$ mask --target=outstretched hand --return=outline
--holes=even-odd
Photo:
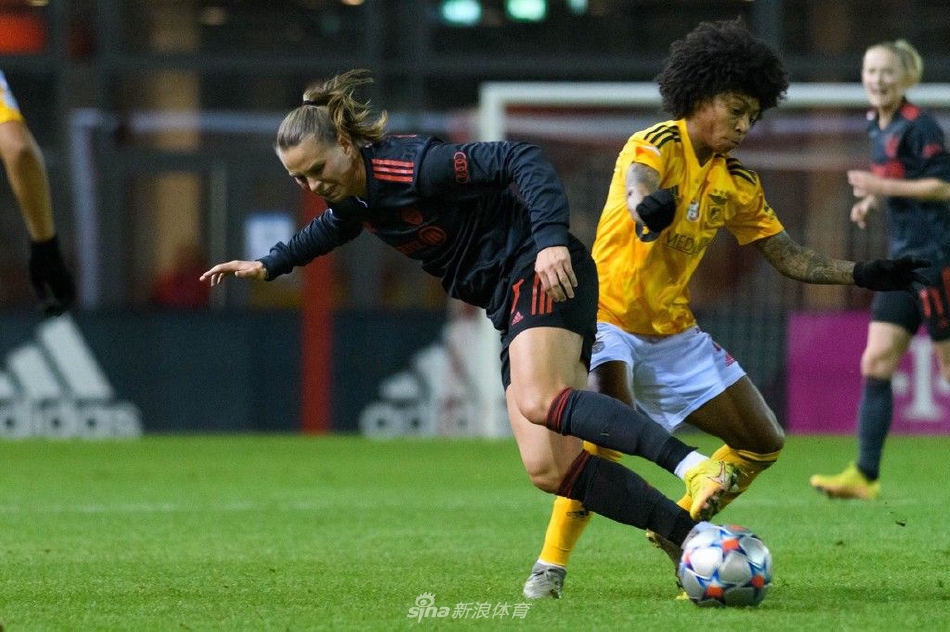
[[[874,207],[876,202],[874,196],[869,195],[864,197],[854,204],[851,210],[850,219],[861,229],[865,229],[867,224],[867,216]]]
[[[902,290],[913,291],[913,282],[925,285],[930,285],[930,280],[918,270],[930,266],[930,261],[916,257],[906,256],[898,259],[884,259],[861,262],[856,263],[853,272],[854,281],[856,286],[875,291],[897,291]]]
[[[535,270],[541,282],[543,290],[554,302],[560,302],[574,297],[574,289],[578,284],[572,265],[569,251],[566,246],[555,246],[542,249],[536,257]]]
[[[249,279],[266,280],[267,272],[262,262],[258,260],[252,261],[233,260],[229,262],[218,264],[202,274],[199,278],[200,281],[207,282],[213,287],[220,284],[227,275],[232,274],[236,277]]]

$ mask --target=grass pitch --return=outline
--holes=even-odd
[[[892,437],[886,447],[882,498],[876,502],[830,501],[807,487],[810,473],[838,471],[853,458],[853,439],[791,437],[781,459],[741,499],[715,520],[752,527],[772,550],[775,567],[772,590],[758,609],[708,610],[677,600],[670,562],[636,530],[596,516],[573,555],[563,600],[524,603],[520,587],[538,552],[552,500],[530,486],[512,441],[404,440],[377,442],[354,437],[244,436],[151,436],[132,442],[18,441],[0,443],[0,534],[0,622],[5,630],[386,630],[439,626],[549,630],[935,630],[950,626],[950,487],[948,480],[949,438]],[[682,484],[652,464],[630,458],[625,461],[676,499]],[[719,442],[692,434],[686,439],[711,452]]]

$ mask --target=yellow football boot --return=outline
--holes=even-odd
[[[722,461],[707,459],[686,471],[684,478],[687,488],[687,492],[692,500],[689,510],[690,516],[695,520],[707,520],[719,512],[722,495],[728,492],[736,492],[740,472],[734,464]]]
[[[871,482],[852,462],[844,471],[836,475],[813,475],[810,479],[810,485],[819,491],[832,498],[875,500],[880,492],[880,483],[876,480]]]

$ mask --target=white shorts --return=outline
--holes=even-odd
[[[688,415],[746,375],[739,363],[725,350],[713,341],[710,335],[695,327],[681,333],[668,336],[642,336],[631,334],[611,324],[598,322],[591,366],[591,370],[609,361],[620,361],[627,364],[636,405],[648,416],[671,432],[682,425]]]

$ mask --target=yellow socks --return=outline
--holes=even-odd
[[[590,520],[591,515],[579,501],[557,496],[555,499],[539,560],[548,564],[555,564],[563,567],[567,565],[570,554]]]
[[[591,515],[579,501],[557,496],[554,501],[552,512],[547,529],[539,560],[545,563],[566,566],[570,555],[580,537],[590,520]],[[619,452],[602,448],[593,444],[585,442],[584,447],[588,452],[617,462],[623,455]]]
[[[721,502],[721,508],[725,507],[747,489],[758,475],[772,465],[778,458],[781,451],[763,454],[753,452],[745,450],[738,450],[731,448],[727,445],[723,445],[710,456],[711,460],[722,461],[736,465],[740,472],[736,491],[723,494]],[[692,501],[690,495],[686,495],[676,503],[688,511]]]
[[[571,553],[592,516],[579,501],[557,496],[555,499],[539,560],[545,563],[566,567]],[[766,454],[760,454],[745,450],[737,450],[724,445],[709,457],[714,460],[727,462],[736,465],[740,472],[737,491],[724,494],[721,503],[723,508],[745,491],[758,475],[773,464],[778,458],[780,451]],[[622,457],[621,453],[585,442],[584,447],[588,452],[617,462]],[[676,503],[688,511],[693,500],[687,494]]]

